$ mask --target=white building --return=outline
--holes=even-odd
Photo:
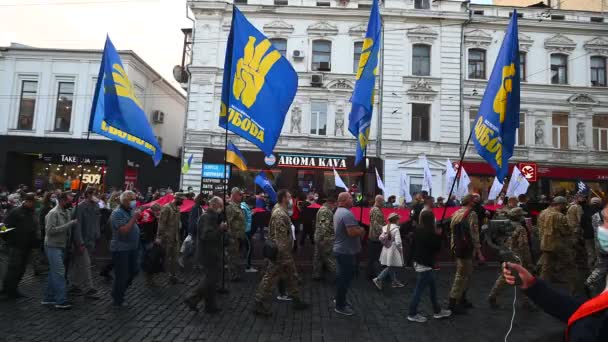
[[[76,50],[37,48],[13,43],[10,47],[0,47],[0,137],[2,141],[0,151],[0,183],[14,186],[19,183],[41,185],[56,185],[79,177],[78,164],[87,165],[86,159],[91,160],[91,166],[84,166],[96,182],[105,181],[106,186],[122,186],[126,177],[132,181],[136,178],[140,186],[177,184],[178,180],[186,101],[182,91],[175,88],[132,51],[121,51],[120,55],[136,94],[149,118],[155,133],[162,143],[162,150],[165,155],[159,168],[138,172],[138,168],[152,167],[151,158],[132,148],[116,143],[96,134],[90,134],[91,142],[86,142],[91,106],[101,58],[101,50]],[[165,181],[170,184],[160,183],[164,173]],[[66,157],[62,162],[61,154]]]
[[[427,156],[433,176],[433,196],[445,195],[443,175],[446,158],[458,161],[461,145],[469,135],[468,117],[479,105],[486,81],[469,77],[469,70],[480,65],[475,59],[483,55],[484,78],[488,77],[502,40],[511,8],[470,5],[465,1],[386,0],[381,9],[384,24],[383,77],[378,83],[378,101],[382,101],[382,114],[377,114],[380,105],[376,104],[369,149],[370,165],[366,185],[367,189],[375,183],[373,167],[383,173],[388,193],[397,195],[400,171],[409,174],[412,190],[419,190],[422,183],[422,158]],[[291,61],[299,76],[299,88],[274,154],[314,156],[349,157],[355,154],[355,141],[348,131],[349,100],[354,82],[354,71],[367,23],[371,1],[251,0],[236,2],[242,12]],[[539,111],[571,112],[571,107],[587,109],[575,95],[583,93],[591,95],[595,114],[605,112],[606,88],[592,87],[589,78],[589,58],[577,60],[570,64],[571,86],[550,85],[549,53],[545,51],[545,40],[558,34],[572,36],[572,57],[588,49],[601,49],[607,27],[590,19],[604,16],[598,13],[566,12],[564,21],[540,22],[534,17],[535,9],[521,9],[525,16],[520,20],[521,44],[529,49],[526,65],[529,76],[522,88],[522,110],[527,113],[524,130],[534,141],[534,115],[540,117]],[[194,154],[194,166],[182,180],[185,186],[200,187],[202,163],[222,163],[224,133],[218,126],[219,99],[221,92],[225,47],[231,19],[231,5],[217,1],[191,0],[189,4],[196,18],[190,80],[190,98],[187,118],[184,157]],[[261,162],[263,155],[250,154],[254,168],[271,168],[277,174],[290,179],[280,185],[290,187],[326,189],[332,187],[331,170],[317,171],[309,177],[310,169],[301,165],[286,165]],[[549,146],[540,147],[530,143],[518,148],[514,161],[534,161],[559,166],[581,166],[581,162],[595,165],[591,134],[593,130],[591,115],[585,123],[585,157],[565,158],[556,164],[553,154],[559,151]],[[582,155],[576,141],[577,118],[583,114],[578,108],[576,114],[572,111],[568,133],[570,138],[569,155]],[[348,158],[345,175],[347,184],[358,182],[361,171]],[[550,122],[543,120],[546,142],[550,143],[554,137],[548,133]],[[252,144],[233,138],[243,150],[255,150]],[[248,176],[242,174],[230,181],[246,186]],[[467,167],[468,174],[483,175],[474,163]],[[477,161],[475,151],[471,148],[466,160]],[[472,177],[481,192],[484,186],[476,177]],[[295,166],[298,172],[285,173]],[[204,151],[214,154],[208,159]],[[529,99],[532,93],[537,100]],[[380,145],[376,144],[378,134]]]

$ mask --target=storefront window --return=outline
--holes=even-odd
[[[34,161],[33,166],[34,184],[36,189],[58,190],[66,190],[78,191],[80,187],[80,177],[82,171],[82,180],[83,186],[92,185],[100,186],[103,182],[103,177],[107,170],[102,165],[75,165],[65,164],[47,163],[43,161]]]

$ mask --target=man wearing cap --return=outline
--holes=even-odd
[[[242,195],[241,188],[235,187],[231,191],[231,197],[225,209],[228,227],[228,239],[226,247],[228,260],[227,261],[229,277],[231,281],[239,281],[241,278],[240,265],[239,240],[246,240],[246,221],[245,216],[241,207]]]
[[[569,226],[573,235],[572,245],[574,250],[574,260],[576,267],[577,278],[576,282],[577,286],[577,293],[582,294],[583,289],[581,287],[589,274],[588,260],[583,237],[583,223],[584,207],[586,207],[586,196],[581,193],[577,193],[574,201],[569,207],[566,214]]]
[[[564,214],[567,204],[567,200],[561,196],[556,196],[553,200],[551,206],[541,212],[538,218],[539,235],[540,241],[541,256],[538,262],[539,277],[549,282],[558,283],[565,281],[568,285],[569,290],[574,293],[576,289],[576,276],[574,273],[574,254],[571,247],[574,238],[566,217]]]
[[[322,280],[323,266],[333,275],[335,275],[336,267],[335,258],[333,254],[333,247],[335,235],[333,220],[333,211],[335,208],[335,198],[328,198],[323,205],[317,212],[315,222],[316,226],[314,235],[315,245],[313,264],[313,280]]]
[[[176,276],[178,263],[180,242],[179,236],[180,232],[181,216],[179,208],[183,203],[186,197],[184,193],[179,192],[174,194],[174,200],[162,207],[158,221],[157,244],[161,244],[165,250],[165,270],[169,272],[170,276],[169,280],[171,284],[182,283]]]
[[[527,230],[521,223],[522,218],[527,214],[522,208],[518,207],[509,210],[508,215],[511,225],[515,228],[512,234],[505,243],[505,247],[512,251],[515,256],[519,259],[519,264],[528,269],[531,269],[533,265],[528,239]],[[495,309],[499,307],[497,301],[498,293],[507,285],[502,271],[499,276],[490,292],[488,299],[491,307]],[[529,306],[529,302],[527,302],[526,297],[523,298],[525,304]]]
[[[463,207],[452,216],[450,225],[451,235],[451,248],[456,258],[456,265],[457,267],[454,281],[449,296],[449,309],[456,314],[461,314],[465,313],[464,308],[472,308],[472,304],[466,299],[466,294],[469,287],[473,269],[473,258],[477,255],[480,261],[485,260],[481,252],[478,221],[477,215],[474,209],[475,204],[473,200],[473,195],[469,194],[463,198],[462,203]]]
[[[24,200],[19,207],[13,209],[9,212],[4,221],[5,226],[15,229],[7,233],[6,241],[8,248],[8,267],[3,282],[3,286],[2,293],[7,297],[13,299],[24,297],[18,290],[18,286],[25,272],[31,250],[34,246],[38,230],[38,223],[35,219],[34,209],[35,203],[35,194],[29,193],[24,196]]]
[[[91,299],[99,299],[97,292],[93,284],[91,269],[91,261],[90,256],[94,249],[96,242],[101,236],[101,230],[100,222],[101,214],[96,195],[96,189],[93,187],[87,187],[84,194],[84,199],[76,208],[73,214],[73,219],[77,219],[77,224],[74,225],[71,237],[73,252],[69,269],[70,270],[72,287],[71,292],[78,295],[82,294]]]
[[[370,224],[368,236],[368,249],[367,272],[368,279],[373,279],[379,274],[379,258],[382,251],[382,245],[379,238],[382,233],[382,228],[386,223],[385,217],[382,209],[384,206],[384,197],[381,195],[376,195],[374,205],[370,211]]]

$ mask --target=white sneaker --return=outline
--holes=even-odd
[[[258,270],[252,267],[248,268],[244,271],[247,273],[257,273],[258,271]]]
[[[402,283],[396,280],[392,282],[392,288],[401,288],[405,287],[405,284]]]
[[[277,298],[277,300],[282,301],[292,301],[293,299],[287,295],[279,295],[275,298]]]
[[[417,314],[414,316],[407,316],[408,321],[420,323],[424,323],[427,322],[427,318],[421,315],[422,314]]]
[[[451,316],[453,311],[445,309],[440,309],[442,310],[438,313],[435,313],[433,316],[433,318],[438,319],[446,318]]]
[[[377,288],[378,290],[382,290],[383,288],[383,286],[382,281],[381,281],[377,278],[373,278],[372,281]]]
[[[54,301],[49,301],[43,300],[42,302],[41,300],[41,305],[46,305],[44,306],[48,305],[51,306],[49,305],[54,305],[58,304]]]
[[[184,265],[184,258],[183,256],[179,256],[177,261],[179,266],[182,268],[186,267]]]

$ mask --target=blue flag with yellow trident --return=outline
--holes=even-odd
[[[509,25],[485,91],[473,129],[472,138],[479,155],[485,159],[496,171],[496,177],[502,183],[508,172],[508,161],[513,154],[516,130],[519,126],[520,98],[520,72],[517,13],[514,11]]]
[[[379,11],[378,0],[374,0],[372,6],[367,29],[360,57],[353,94],[350,100],[352,104],[351,111],[349,115],[349,131],[357,138],[357,148],[356,152],[355,165],[358,165],[363,158],[365,150],[369,141],[369,137],[372,117],[375,87],[375,80],[378,73],[378,59],[380,44],[382,25]]]
[[[270,42],[267,37],[255,28],[236,7],[233,7],[232,24],[227,43],[220,111],[219,125],[229,130],[257,146],[267,155],[271,155],[280,135],[286,115],[295,95],[298,83],[297,74],[289,62]]]
[[[98,77],[93,100],[89,125],[89,131],[94,132],[135,148],[153,157],[154,165],[158,164],[162,158],[161,148],[151,128],[141,103],[135,96],[133,87],[125,71],[118,53],[108,36],[106,40]]]

